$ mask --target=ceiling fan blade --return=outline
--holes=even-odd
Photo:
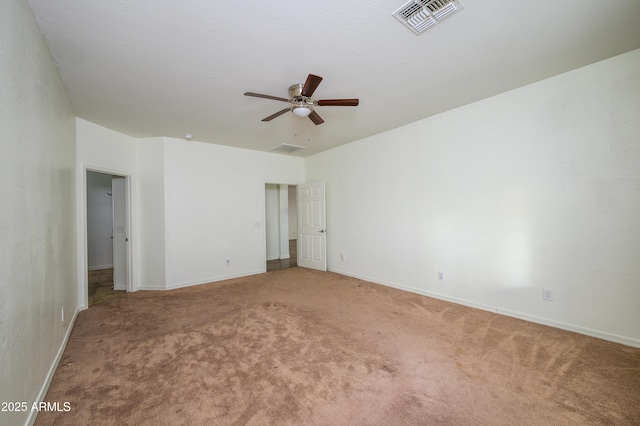
[[[307,97],[311,97],[312,95],[319,85],[323,78],[317,75],[309,74],[305,82],[300,95]]]
[[[317,113],[316,111],[312,111],[308,116],[311,120],[316,125],[322,124],[324,121]]]
[[[261,94],[252,92],[245,92],[244,94],[245,96],[249,96],[261,98],[276,100],[280,101],[289,102],[289,99],[268,95]]]
[[[289,111],[290,111],[291,108],[286,108],[284,109],[279,111],[263,119],[261,120],[265,122],[266,122],[278,117]]]
[[[319,100],[315,102],[318,106],[358,106],[359,102],[359,99],[330,99],[328,100]]]

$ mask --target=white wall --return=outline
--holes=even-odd
[[[166,289],[165,252],[165,198],[164,175],[164,138],[147,138],[138,141],[139,154],[138,163],[138,184],[137,197],[139,209],[139,219],[136,223],[140,233],[138,244],[139,251],[138,262],[134,267],[139,271],[139,289]]]
[[[113,267],[113,241],[112,237],[113,219],[112,193],[112,175],[93,172],[87,172],[87,237],[88,269],[93,270],[109,268]]]
[[[173,288],[263,272],[266,268],[265,216],[265,183],[270,182],[302,183],[304,173],[304,159],[163,137],[138,140],[78,118],[78,144],[77,165],[79,180],[84,169],[98,170],[131,177],[132,240],[134,289],[160,289]],[[83,247],[85,237],[84,224],[80,224],[78,240]],[[81,300],[86,300],[86,290],[81,289]],[[78,211],[84,216],[81,198]]]
[[[42,398],[60,355],[77,307],[74,162],[74,115],[56,71],[48,50],[25,0],[5,0],[0,2],[0,150],[0,271],[0,401],[27,402],[28,406]],[[23,424],[33,418],[30,412],[4,412],[0,413],[0,424]]]
[[[271,182],[296,184],[304,181],[304,160],[300,158],[183,140],[165,138],[166,263],[167,287],[172,288],[264,272],[266,268],[265,213],[265,184]]]
[[[640,346],[640,125],[640,50],[635,51],[310,157],[306,162],[306,181],[325,180],[327,185],[328,259],[331,270],[414,291],[633,345]],[[554,301],[542,301],[543,287],[554,291]],[[444,272],[446,281],[438,281],[437,272]]]
[[[267,184],[265,189],[266,225],[266,238],[267,260],[290,259],[289,243],[290,227],[291,220],[289,216],[291,211],[289,198],[290,190],[289,185],[285,184]]]
[[[280,221],[279,225],[280,259],[290,259],[289,244],[289,217],[288,219],[289,212],[288,185],[284,184],[279,184],[279,208],[278,212]]]
[[[265,189],[265,224],[266,246],[266,255],[268,261],[275,260],[280,258],[280,227],[279,204],[279,188],[277,184],[266,184]]]
[[[87,307],[87,282],[86,271],[88,267],[87,252],[87,244],[86,177],[87,171],[97,171],[103,173],[128,177],[130,184],[129,202],[132,215],[129,239],[129,248],[131,252],[132,274],[131,278],[133,289],[138,289],[140,281],[144,278],[145,266],[140,262],[142,236],[139,221],[140,208],[138,199],[140,192],[138,180],[139,176],[138,154],[140,149],[138,141],[134,138],[81,119],[76,118],[76,161],[77,203],[78,220],[77,224],[78,264],[78,297],[81,307]]]
[[[297,227],[298,223],[297,212],[297,188],[289,186],[288,191],[288,216],[289,222],[288,227],[289,231],[288,236],[289,240],[293,240],[297,239]]]

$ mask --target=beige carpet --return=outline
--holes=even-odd
[[[640,350],[380,286],[344,276],[298,268],[293,268],[249,277],[166,292],[139,292],[111,302],[99,303],[80,313],[45,401],[71,402],[70,412],[40,412],[37,425],[264,425],[539,425],[640,424]]]

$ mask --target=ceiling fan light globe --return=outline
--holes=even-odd
[[[307,106],[295,106],[292,111],[294,114],[300,117],[305,117],[309,116],[312,111],[310,110],[312,109]]]

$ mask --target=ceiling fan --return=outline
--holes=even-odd
[[[293,105],[283,109],[261,120],[266,122],[278,117],[289,111],[293,112],[295,115],[303,117],[308,116],[314,124],[318,125],[323,123],[324,121],[313,108],[316,106],[357,106],[359,103],[359,99],[340,99],[318,100],[312,100],[311,97],[319,85],[322,80],[320,76],[309,74],[304,84],[295,84],[289,87],[289,99],[286,98],[250,92],[245,92],[244,95],[255,97],[275,100],[289,103]]]

